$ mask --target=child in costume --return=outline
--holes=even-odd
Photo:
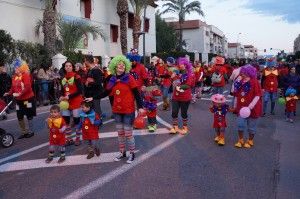
[[[82,134],[82,139],[87,141],[88,145],[88,152],[87,159],[91,159],[95,154],[100,157],[99,140],[99,126],[100,126],[102,122],[100,117],[92,108],[92,102],[84,102],[86,101],[82,102],[82,112],[80,115],[80,122],[77,127],[77,131],[81,130]]]
[[[48,157],[45,161],[46,163],[50,163],[53,159],[55,152],[56,148],[59,148],[60,152],[60,157],[57,163],[61,163],[65,161],[65,151],[66,137],[64,131],[65,131],[67,126],[63,118],[60,113],[60,107],[56,105],[52,105],[50,109],[50,116],[47,120],[47,124],[49,131],[49,152]]]
[[[119,153],[115,159],[115,161],[119,161],[126,157],[126,140],[130,153],[127,162],[129,164],[133,162],[135,158],[135,140],[133,134],[133,122],[135,118],[135,100],[137,106],[139,110],[139,114],[143,114],[143,104],[138,87],[137,83],[132,75],[129,73],[131,69],[131,62],[122,55],[118,55],[112,59],[109,65],[109,70],[112,75],[108,83],[106,92],[110,93],[113,100],[112,111],[114,114],[116,124],[116,128],[118,133],[119,149]]]
[[[211,78],[213,90],[214,95],[215,94],[223,94],[223,90],[226,82],[225,81],[225,76],[227,72],[225,67],[224,66],[225,60],[223,57],[217,56],[215,59],[215,64],[212,69],[212,74]]]
[[[141,88],[144,84],[144,82],[147,78],[147,74],[146,69],[144,65],[140,63],[141,61],[141,57],[138,53],[138,50],[136,49],[131,49],[130,53],[127,54],[127,60],[128,58],[131,62],[131,68],[130,73],[134,78],[136,81],[137,86],[139,91],[141,91]]]
[[[191,102],[192,97],[192,93],[191,88],[193,84],[192,79],[192,66],[190,62],[185,58],[179,58],[178,60],[178,64],[179,74],[174,73],[173,78],[173,85],[172,106],[172,112],[173,126],[170,130],[170,133],[173,134],[179,133],[183,135],[187,134],[188,132],[188,116],[187,114],[190,102]],[[178,123],[178,114],[180,109],[181,111],[181,115],[183,122],[183,128],[179,130]]]
[[[298,97],[296,95],[297,92],[296,91],[294,88],[288,88],[285,93],[286,99],[286,121],[289,122],[293,123],[294,122],[293,117],[294,113],[296,110],[297,103]]]
[[[192,102],[195,103],[197,99],[199,99],[201,97],[202,89],[202,85],[204,73],[203,69],[201,65],[197,60],[194,65],[194,66],[193,70],[194,69],[193,73],[194,71],[195,81],[195,85],[193,91],[193,97]]]
[[[272,115],[276,114],[274,112],[275,105],[276,103],[279,79],[279,72],[276,67],[275,69],[276,64],[275,60],[268,60],[267,63],[267,68],[263,71],[261,83],[262,89],[264,89],[263,98],[263,116],[267,115],[266,114],[267,106],[269,99],[271,102],[271,113]]]
[[[225,145],[225,135],[224,137],[225,130],[226,126],[227,128],[226,119],[226,115],[229,110],[229,106],[226,103],[226,99],[224,95],[220,94],[214,94],[213,96],[212,94],[211,100],[213,103],[213,104],[210,108],[211,113],[215,114],[214,115],[214,119],[213,126],[214,130],[215,128],[216,136],[214,140],[219,146],[221,146]]]
[[[175,63],[175,59],[172,57],[168,57],[166,60],[167,64],[161,64],[161,66],[157,66],[158,76],[161,81],[160,82],[160,87],[163,97],[162,95],[163,101],[163,109],[161,110],[169,110],[170,106],[169,91],[172,84],[171,79],[172,71],[169,70],[169,68],[173,67],[173,66]]]
[[[239,137],[238,141],[235,145],[235,147],[240,148],[243,146],[246,148],[251,148],[254,144],[253,140],[256,132],[257,121],[260,116],[261,118],[262,110],[262,101],[261,99],[262,95],[262,91],[259,83],[257,79],[257,72],[255,68],[251,65],[246,65],[241,68],[240,72],[240,76],[238,77],[234,83],[234,89],[233,93],[235,97],[234,106],[235,111],[238,115],[237,121],[238,131],[238,137]],[[248,107],[250,110],[250,117],[246,118],[241,117],[240,112],[243,107]],[[249,136],[248,140],[244,143],[244,132],[248,129]]]

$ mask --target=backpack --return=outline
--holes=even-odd
[[[211,79],[212,83],[220,83],[222,80],[222,74],[216,72],[215,71],[212,75]]]

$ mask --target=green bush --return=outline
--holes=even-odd
[[[48,50],[42,45],[38,43],[27,42],[18,40],[19,41],[15,41],[15,48],[16,56],[14,57],[19,57],[24,60],[29,64],[30,68],[31,69],[38,68],[40,67],[42,63],[46,63],[46,65],[51,66],[51,58],[49,57]]]
[[[14,50],[14,41],[10,34],[5,31],[0,29],[0,63],[3,64],[4,64],[12,62],[15,53]]]
[[[63,55],[67,57],[67,60],[72,62],[74,64],[79,62],[82,63],[84,59],[84,56],[81,51],[77,52],[69,51],[65,51],[64,50]]]

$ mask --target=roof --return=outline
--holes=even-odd
[[[234,48],[239,47],[237,46],[241,44],[238,43],[228,43],[228,48]]]
[[[182,29],[197,29],[201,27],[202,26],[209,26],[204,22],[203,22],[200,20],[186,20],[188,21],[184,21],[182,25]],[[176,22],[167,22],[168,24],[172,26],[176,29],[180,29],[180,25],[178,21]]]
[[[244,48],[254,48],[254,46],[252,45],[244,45]]]

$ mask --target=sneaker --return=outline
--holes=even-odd
[[[126,158],[126,154],[125,150],[122,154],[122,152],[119,152],[117,156],[115,157],[114,161],[119,161],[123,159],[124,158]]]
[[[58,163],[61,163],[65,161],[66,159],[64,155],[60,156],[60,157],[58,161]]]
[[[254,144],[253,140],[247,140],[244,145],[244,148],[251,148]]]
[[[219,139],[218,144],[220,146],[224,146],[225,144],[225,138],[223,137]]]
[[[218,143],[220,138],[218,137],[220,136],[216,136],[214,139],[215,142]]]
[[[99,148],[95,148],[95,152],[96,156],[98,156],[99,158],[100,154],[100,149]]]
[[[70,139],[66,140],[66,146],[74,145],[74,140],[73,139]]]
[[[243,148],[242,147],[244,143],[244,140],[243,139],[239,139],[237,143],[236,142],[235,147],[239,148]]]
[[[289,119],[289,122],[292,123],[294,122],[293,119]]]
[[[93,158],[95,153],[92,151],[88,153],[90,154],[87,155],[87,159],[89,159]]]
[[[48,156],[48,157],[45,161],[46,163],[50,163],[53,159],[53,157],[52,156]]]
[[[134,161],[135,157],[135,155],[132,151],[129,155],[129,157],[127,161],[128,164],[130,164]]]
[[[186,135],[188,132],[188,127],[187,126],[183,126],[183,127],[180,131],[181,136],[182,135]]]
[[[263,112],[262,117],[265,117],[266,115],[266,113],[264,113]]]
[[[155,128],[154,125],[149,125],[148,127],[148,131],[151,133],[155,132]]]
[[[289,118],[285,118],[287,119],[284,121],[289,122]]]
[[[169,133],[171,134],[175,134],[179,132],[179,130],[178,126],[172,126],[174,127],[170,129]]]

